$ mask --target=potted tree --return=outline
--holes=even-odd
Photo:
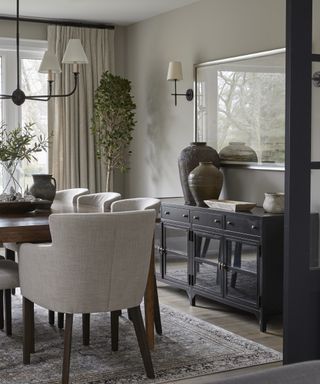
[[[112,74],[108,71],[105,71],[101,78],[100,84],[95,93],[94,104],[94,112],[91,130],[95,136],[96,142],[96,154],[97,158],[102,159],[106,167],[106,191],[110,191],[111,185],[111,177],[114,169],[118,169],[124,173],[128,168],[128,152],[126,151],[132,139],[132,134],[135,124],[135,110],[136,106],[131,95],[131,82],[124,78]]]

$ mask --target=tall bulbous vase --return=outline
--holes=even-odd
[[[30,188],[30,192],[34,197],[39,198],[46,200],[53,201],[55,196],[56,190],[56,181],[52,175],[50,174],[34,174],[32,175],[34,183],[33,184]]]
[[[203,200],[218,199],[222,188],[223,182],[223,176],[222,172],[217,169],[211,162],[202,162],[192,171],[191,171],[188,177],[188,184],[197,206],[203,207],[207,207]]]
[[[212,162],[218,169],[220,166],[220,161],[219,156],[216,150],[209,146],[207,146],[205,142],[191,142],[190,145],[182,150],[179,156],[178,161],[180,180],[185,201],[185,204],[190,205],[196,205],[196,203],[188,185],[188,177],[190,173],[194,168],[198,166],[200,162]]]

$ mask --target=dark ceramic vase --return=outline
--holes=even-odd
[[[203,207],[207,207],[203,200],[218,199],[222,188],[223,182],[223,176],[222,172],[217,169],[211,162],[200,162],[199,166],[198,166],[192,171],[190,173],[188,177],[188,184],[197,206]]]
[[[188,177],[190,173],[194,168],[198,166],[200,162],[212,162],[218,169],[220,166],[220,161],[219,156],[216,150],[209,146],[207,146],[205,142],[192,142],[189,146],[183,149],[180,154],[178,159],[178,163],[181,186],[182,186],[183,194],[185,200],[185,204],[190,205],[196,205],[196,203],[188,185]]]
[[[34,183],[33,184],[30,188],[30,192],[34,197],[39,198],[46,200],[53,201],[55,196],[56,190],[56,181],[52,175],[48,174],[34,174],[32,175]]]

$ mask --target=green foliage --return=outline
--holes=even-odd
[[[8,168],[12,167],[19,161],[26,160],[30,163],[32,159],[37,160],[35,154],[44,150],[46,151],[48,146],[48,139],[42,135],[37,136],[34,132],[33,127],[34,123],[26,123],[23,128],[18,127],[12,130],[8,130],[6,125],[3,122],[0,126],[0,162],[5,163]]]
[[[107,71],[101,77],[100,84],[95,93],[94,108],[94,113],[91,130],[95,136],[97,147],[96,157],[103,159],[106,165],[107,173],[107,190],[109,190],[110,184],[110,174],[113,169],[119,169],[124,172],[128,169],[126,151],[132,139],[132,134],[135,124],[135,110],[136,106],[131,95],[131,82],[127,79],[116,76]]]

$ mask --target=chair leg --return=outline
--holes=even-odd
[[[5,292],[5,323],[7,337],[12,335],[12,317],[11,298],[11,289],[6,289]]]
[[[50,310],[48,312],[48,321],[50,325],[54,325],[55,321],[55,312]]]
[[[83,314],[82,315],[82,322],[83,340],[83,345],[85,346],[89,346],[90,342],[90,313],[85,313]]]
[[[64,354],[63,359],[62,380],[62,384],[67,384],[69,383],[70,361],[71,350],[72,340],[72,334],[73,318],[73,314],[66,313],[66,320],[64,338]]]
[[[111,311],[111,347],[112,351],[116,351],[118,350],[119,330],[119,317],[121,314],[121,310],[117,310],[119,311]]]
[[[15,251],[14,251],[10,249],[5,248],[5,256],[6,260],[16,261],[15,260]],[[15,288],[14,288],[11,290],[13,295],[15,295]]]
[[[64,314],[59,312],[58,315],[58,327],[59,329],[63,329],[64,327]]]
[[[30,337],[31,341],[30,348],[30,353],[35,353],[35,330],[34,313],[34,304],[32,301],[30,305],[31,306],[30,317],[31,326],[30,333],[31,334]]]
[[[162,335],[162,328],[161,321],[160,310],[158,294],[157,289],[156,278],[154,278],[154,322],[156,331],[158,335]]]
[[[140,306],[136,306],[138,307],[129,308],[128,311],[129,312],[133,322],[137,339],[142,357],[147,377],[151,379],[155,377],[150,353],[143,321],[141,313]]]
[[[4,328],[4,314],[3,297],[3,290],[0,290],[0,329],[3,330]]]
[[[33,330],[34,324],[34,304],[23,296],[23,325],[24,323],[23,332],[23,364],[30,364],[30,355],[33,350],[34,352],[34,328]]]

